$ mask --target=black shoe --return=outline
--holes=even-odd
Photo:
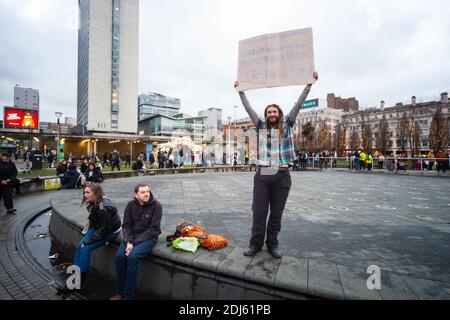
[[[268,250],[272,257],[277,259],[281,259],[283,255],[282,254],[280,250],[276,248],[272,248],[272,249],[269,248]]]
[[[17,210],[13,208],[12,209],[8,209],[7,212],[7,214],[15,214],[15,213]]]
[[[56,288],[57,293],[58,295],[63,294],[70,294],[68,293],[72,292],[72,290],[68,288],[66,284],[61,284],[57,283]]]
[[[257,254],[255,253],[257,253],[262,249],[258,249],[254,247],[249,247],[248,249],[243,252],[244,256],[253,256]]]

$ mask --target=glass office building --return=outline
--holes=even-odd
[[[168,97],[161,94],[151,92],[147,94],[141,94],[139,97],[138,107],[138,111],[139,121],[142,121],[152,116],[157,115],[176,116],[179,112],[181,105],[180,99]]]

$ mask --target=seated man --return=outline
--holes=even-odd
[[[115,260],[116,266],[116,290],[117,294],[110,299],[113,300],[130,300],[134,298],[136,289],[138,284],[139,269],[140,263],[151,251],[157,242],[159,234],[161,233],[160,227],[162,215],[162,207],[152,194],[149,186],[144,184],[140,184],[135,187],[134,194],[134,199],[128,203],[124,212],[123,227],[123,239],[117,252]]]
[[[75,164],[70,164],[67,171],[64,174],[61,178],[61,189],[72,189],[81,188],[81,178],[80,180],[81,175],[77,170]]]

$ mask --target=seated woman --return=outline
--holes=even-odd
[[[82,163],[80,167],[80,172],[85,175],[88,170],[89,164],[89,160],[88,158],[84,158]]]
[[[67,169],[67,160],[63,159],[65,160],[62,160],[60,164],[57,166],[56,171],[57,176],[63,176]]]
[[[88,170],[85,173],[86,181],[88,182],[99,183],[103,182],[103,176],[99,167],[95,167],[97,166],[95,164],[91,162],[88,166]]]
[[[87,232],[79,243],[76,252],[74,264],[80,268],[81,276],[81,289],[83,289],[86,281],[87,273],[89,269],[92,251],[105,245],[116,238],[119,234],[121,230],[121,220],[118,214],[118,210],[112,201],[104,195],[102,187],[98,184],[88,183],[85,188],[81,205],[87,204],[87,211],[89,212]],[[70,290],[65,286],[58,289],[62,291]]]
[[[145,166],[142,160],[140,159],[139,159],[133,164],[132,168],[134,171],[138,171],[142,173],[144,177],[146,175],[146,171]]]

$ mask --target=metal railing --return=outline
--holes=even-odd
[[[294,168],[302,169],[313,168],[325,169],[346,168],[350,170],[382,170],[397,171],[401,170],[426,171],[431,171],[435,170],[444,171],[450,168],[450,158],[411,158],[387,157],[382,160],[375,156],[370,164],[367,160],[364,161],[350,157],[309,157],[305,159],[303,158],[298,159],[294,164]]]

